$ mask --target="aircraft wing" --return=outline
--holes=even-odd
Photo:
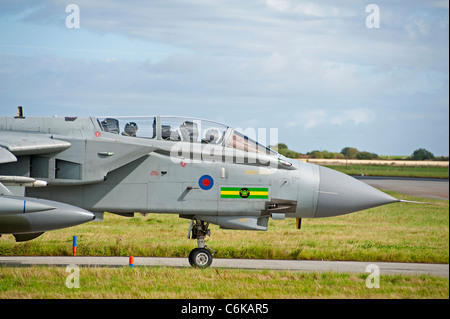
[[[28,177],[29,173],[26,169],[24,170],[26,164],[22,160],[17,164],[12,164],[19,167],[19,172],[13,175],[9,174],[14,171],[10,163],[18,162],[18,157],[29,155],[38,155],[60,152],[72,146],[69,142],[53,139],[52,137],[33,133],[28,133],[12,131],[13,132],[2,131],[0,138],[0,195],[8,195],[12,193],[4,186],[18,186],[39,187],[46,186],[47,182],[38,180],[34,178]],[[3,165],[3,169],[1,164],[9,164]]]
[[[64,135],[36,132],[10,131],[2,130],[0,136],[0,175],[13,175],[33,177],[47,181],[49,185],[88,184],[102,182],[109,172],[129,163],[151,152],[155,149],[132,141],[122,142],[118,140],[104,139],[96,137],[86,138],[70,134]],[[25,183],[31,183],[28,179]],[[25,186],[37,186],[28,184]]]
[[[0,136],[0,164],[3,164],[17,162],[17,156],[26,154],[35,153],[39,154],[52,152],[69,148],[71,144],[63,141],[48,140],[50,139],[37,136],[27,136],[27,134],[20,134],[13,132],[3,132]],[[46,186],[47,182],[24,176],[18,176],[4,175],[0,174],[0,195],[13,195],[6,186],[24,186],[39,187]],[[8,173],[9,169],[4,169],[5,173]]]
[[[50,160],[52,155],[59,154],[71,147],[71,142],[55,139],[51,135],[13,131],[2,131],[0,135],[0,234],[13,234],[17,242],[31,240],[41,235],[46,231],[69,227],[94,220],[94,214],[81,208],[59,202],[23,196],[25,192],[25,187],[45,187],[47,182],[32,175],[44,175],[42,169],[48,169],[48,165],[42,165],[44,160]],[[8,187],[12,186],[16,189],[12,192]]]
[[[70,147],[71,143],[64,141],[55,139],[51,136],[32,133],[26,133],[14,131],[10,132],[2,131],[0,138],[0,146],[4,148],[3,152],[0,151],[0,163],[2,162],[3,158],[7,156],[5,150],[10,153],[16,155],[46,154],[51,153],[60,152]]]
[[[17,161],[17,159],[9,150],[2,147],[0,147],[0,164],[5,163],[13,162]]]

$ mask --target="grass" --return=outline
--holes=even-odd
[[[334,165],[328,167],[346,174],[353,175],[381,176],[398,177],[432,178],[449,179],[449,167],[419,166],[414,167],[404,166],[378,165]]]
[[[31,267],[0,267],[0,299],[19,298],[53,298],[107,299],[127,298],[178,299],[182,298],[193,299],[237,299],[335,298],[449,298],[449,278],[430,276],[411,276],[389,275],[380,277],[380,288],[367,289],[366,282],[367,274],[339,274],[331,272],[322,273],[310,272],[291,272],[287,271],[215,269],[200,270],[191,268],[142,267],[100,268],[81,268],[79,288],[66,288],[66,281],[69,274],[64,267],[51,267],[35,266]]]
[[[425,205],[397,203],[337,217],[318,219],[303,219],[301,230],[297,230],[293,219],[278,221],[270,220],[268,232],[224,230],[215,225],[211,226],[212,237],[207,239],[207,244],[219,253],[215,257],[222,258],[287,259],[320,260],[393,261],[401,262],[449,263],[449,208],[448,201],[427,199],[387,192],[395,197],[411,200],[430,202],[436,205]],[[93,222],[71,228],[48,232],[34,240],[22,243],[16,243],[11,235],[5,235],[0,238],[0,255],[72,255],[72,235],[78,235],[78,246],[77,255],[120,256],[138,256],[187,257],[190,251],[196,247],[196,241],[186,239],[189,221],[174,215],[137,215],[133,218],[127,218],[105,213],[105,221],[100,223]]]
[[[364,283],[369,273],[353,274],[257,270],[169,268],[159,267],[80,268],[80,288],[68,289],[65,284],[68,274],[63,267],[4,267],[0,268],[0,299],[21,298],[72,298],[76,299],[125,298],[156,298],[160,299],[200,298],[280,299],[285,298],[387,298],[391,299],[418,298],[449,298],[449,278],[420,275],[381,275],[379,289],[368,289]],[[212,238],[208,238],[208,245],[218,251],[217,258],[251,258],[382,261],[440,263],[449,263],[449,201],[431,200],[389,192],[393,196],[404,199],[429,202],[435,205],[424,205],[397,203],[339,217],[303,220],[301,231],[295,229],[295,220],[270,221],[268,232],[222,230],[215,226],[211,226]],[[196,242],[186,238],[189,221],[174,215],[150,215],[127,218],[105,213],[105,221],[101,223],[93,222],[75,227],[49,232],[34,240],[17,244],[11,235],[0,236],[0,255],[72,255],[72,235],[78,235],[78,255],[133,256],[171,256],[187,257],[191,249],[196,248]]]

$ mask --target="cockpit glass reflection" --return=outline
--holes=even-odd
[[[118,134],[125,136],[137,137],[146,138],[156,138],[156,117],[144,117],[140,118],[133,117],[127,118],[129,117],[108,117],[106,118],[99,118],[98,121],[103,131],[111,133]]]
[[[161,136],[163,140],[178,141],[222,145],[228,127],[222,124],[204,120],[186,118],[176,117],[161,117]]]
[[[102,131],[125,136],[143,138],[157,138],[163,140],[177,142],[184,142],[221,145],[247,152],[278,156],[276,152],[241,133],[235,130],[231,130],[232,134],[226,135],[229,127],[219,123],[206,120],[190,118],[165,116],[159,117],[106,117],[97,119]]]
[[[269,155],[277,155],[277,153],[272,150],[235,130],[234,129],[232,137],[228,141],[227,146],[243,151],[247,152],[258,153]]]

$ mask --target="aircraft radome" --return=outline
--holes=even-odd
[[[134,212],[147,213],[176,214],[191,221],[189,237],[197,240],[198,247],[190,252],[189,261],[192,266],[203,268],[210,266],[214,251],[205,245],[205,237],[210,235],[209,223],[216,224],[225,229],[254,230],[267,231],[269,218],[277,219],[296,218],[299,229],[303,218],[317,218],[337,216],[377,206],[400,201],[362,182],[334,170],[285,157],[228,126],[207,120],[167,116],[125,117],[24,117],[20,107],[17,116],[0,116],[0,234],[13,234],[17,241],[31,240],[46,231],[77,225],[96,219],[101,220],[105,211],[125,216],[133,216]]]

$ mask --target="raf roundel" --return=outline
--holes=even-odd
[[[210,190],[214,185],[214,181],[212,177],[208,175],[204,175],[200,177],[199,182],[198,182],[201,189],[206,190]]]

